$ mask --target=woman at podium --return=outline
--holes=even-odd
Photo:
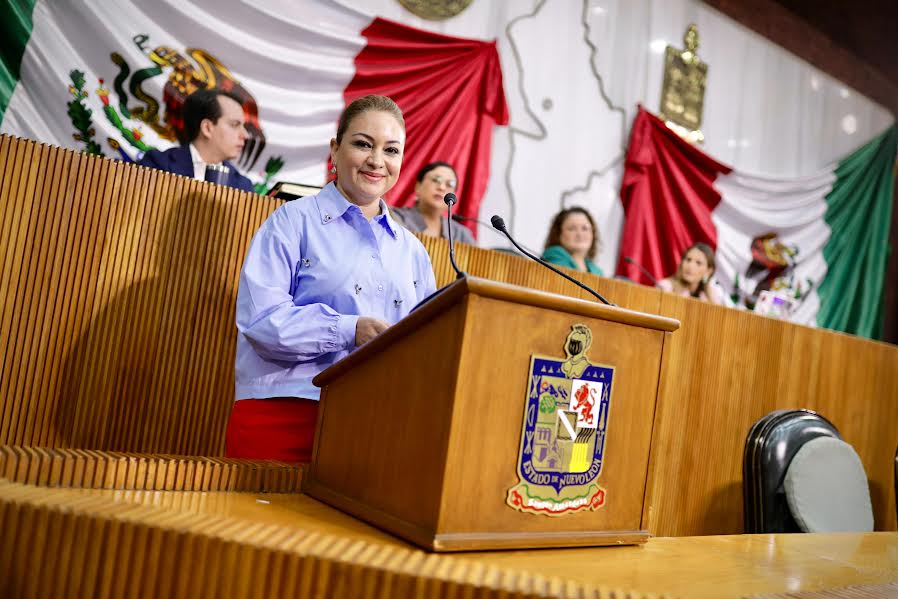
[[[312,383],[313,377],[405,316],[421,300],[435,291],[435,280],[428,254],[419,240],[392,218],[383,197],[398,180],[405,146],[405,124],[400,108],[388,97],[371,95],[353,101],[341,114],[336,137],[329,143],[335,179],[315,195],[283,205],[266,220],[253,238],[242,268],[237,297],[236,400],[228,425],[226,441],[228,457],[310,461],[320,392]]]

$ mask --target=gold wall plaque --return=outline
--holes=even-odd
[[[444,20],[455,16],[462,12],[471,4],[472,0],[398,0],[401,5],[414,14],[422,18],[430,20]]]
[[[699,43],[696,26],[691,23],[684,35],[684,49],[680,50],[668,44],[665,54],[665,65],[661,99],[660,113],[669,127],[688,140],[694,143],[704,141],[704,136],[700,129],[702,121],[703,103],[708,69],[708,65],[701,60],[696,53]]]

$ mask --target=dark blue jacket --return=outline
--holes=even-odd
[[[189,146],[184,145],[171,148],[165,151],[153,150],[146,152],[140,161],[139,165],[155,168],[160,170],[185,176],[190,178],[194,178],[194,168]],[[226,160],[223,164],[229,167],[229,178],[225,185],[246,191],[253,191],[253,185],[249,179],[241,175],[232,163]]]

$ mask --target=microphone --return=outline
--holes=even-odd
[[[473,217],[468,217],[462,216],[458,214],[454,214],[450,217],[457,222],[463,223],[464,222],[473,222],[478,224],[484,227],[493,234],[500,235],[499,232],[492,228],[490,224],[486,222]],[[521,246],[531,252],[534,251],[522,244]]]
[[[624,261],[635,266],[651,281],[653,285],[657,286],[658,280],[645,268],[639,263],[629,256],[625,256]]]
[[[456,262],[455,257],[451,223],[452,211],[452,206],[457,202],[457,198],[455,194],[450,192],[444,196],[444,201],[448,208],[447,215],[447,233],[449,248],[449,254],[451,265],[457,274],[456,280],[466,277],[466,274],[460,270]]]
[[[606,305],[615,306],[596,291],[585,285],[559,270],[547,262],[523,249],[512,237],[507,229],[503,219],[497,215],[493,215],[491,219],[492,226],[501,232],[510,240],[512,244],[526,256],[541,264],[566,279],[590,293]]]

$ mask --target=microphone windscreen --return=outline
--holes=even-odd
[[[457,198],[455,194],[450,192],[451,193],[447,193],[444,197],[444,202],[449,206],[451,206],[457,203]]]
[[[505,230],[505,225],[504,221],[501,217],[497,215],[492,215],[491,222],[492,226],[498,230],[503,231]]]

